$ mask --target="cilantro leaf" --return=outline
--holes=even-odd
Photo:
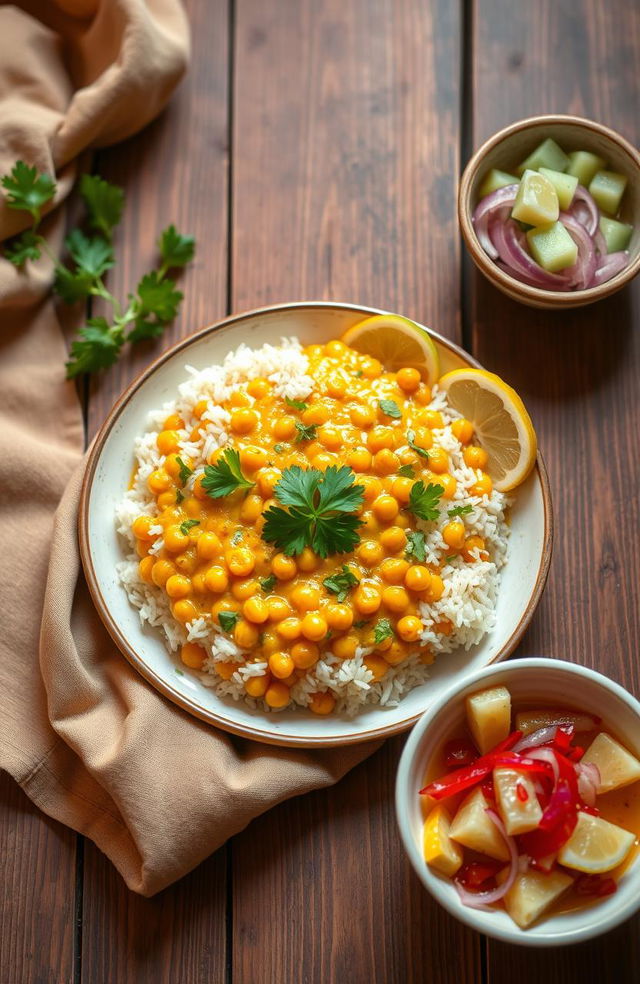
[[[180,489],[176,489],[176,504],[179,504],[183,502],[185,497],[183,493]]]
[[[190,529],[200,524],[200,521],[195,519],[187,519],[180,524],[180,531],[185,535],[187,535]]]
[[[407,439],[409,447],[417,453],[418,455],[427,459],[429,458],[429,452],[415,444],[415,432],[412,430],[407,430]]]
[[[240,618],[240,613],[236,611],[220,611],[218,615],[218,620],[220,625],[224,631],[229,633],[232,632],[236,624]]]
[[[385,618],[381,618],[377,622],[374,628],[374,644],[377,645],[394,635],[394,631],[389,619]]]
[[[179,304],[183,297],[182,292],[175,290],[175,282],[169,278],[161,280],[157,270],[142,276],[137,288],[137,294],[140,304],[139,316],[145,317],[152,314],[161,322],[167,323],[175,318]]]
[[[111,238],[112,231],[120,221],[124,205],[124,194],[123,189],[106,181],[97,175],[83,174],[80,181],[80,193],[86,206],[91,227],[100,231],[107,239]]]
[[[280,453],[284,452],[285,448],[285,444],[278,443],[274,445],[274,450],[276,453]]]
[[[272,591],[277,581],[276,575],[272,574],[267,577],[259,582],[262,592],[268,593]]]
[[[80,329],[79,336],[71,345],[71,358],[66,364],[67,378],[73,378],[78,375],[103,368],[108,368],[116,362],[123,343],[121,332],[113,329],[104,317],[96,317],[88,320],[86,326]]]
[[[316,438],[317,429],[316,425],[305,425],[296,419],[295,426],[298,432],[296,439],[296,443],[313,440]]]
[[[454,553],[446,556],[445,559],[446,562],[450,562],[454,560],[454,559],[459,555]]]
[[[381,399],[378,404],[383,414],[395,419],[402,419],[402,412],[397,403],[393,400]]]
[[[315,468],[303,469],[297,465],[284,470],[281,478],[274,488],[274,496],[282,504],[288,506],[288,510],[273,505],[266,513],[262,537],[266,542],[272,542],[289,555],[297,555],[308,545],[321,557],[351,551],[359,541],[358,529],[363,523],[354,513],[362,503],[364,491],[361,486],[352,484],[356,475],[347,467],[330,466],[323,472]]]
[[[415,470],[411,464],[405,464],[398,469],[397,474],[403,477],[415,478]]]
[[[27,259],[36,260],[40,258],[41,252],[39,244],[40,240],[39,236],[31,229],[27,229],[19,236],[12,240],[12,242],[4,247],[4,257],[17,267],[23,266]]]
[[[405,551],[405,556],[407,560],[424,563],[426,559],[426,543],[424,533],[420,531],[407,530],[406,535],[408,542]]]
[[[93,283],[93,278],[85,273],[81,272],[75,272],[65,267],[57,267],[53,287],[54,292],[67,304],[73,304],[89,295],[91,287]]]
[[[40,220],[42,207],[55,196],[56,186],[54,179],[48,174],[39,174],[35,166],[31,168],[22,161],[18,160],[9,174],[2,177],[1,183],[7,193],[7,206],[13,209],[26,211],[30,213],[36,226]]]
[[[172,224],[163,230],[158,241],[158,247],[165,269],[184,267],[193,259],[195,252],[195,238],[191,236],[184,236],[177,232],[176,227]]]
[[[205,466],[202,488],[211,498],[220,498],[230,494],[240,488],[250,489],[256,484],[246,479],[241,470],[239,451],[227,447],[215,465],[209,465]]]
[[[184,487],[189,479],[194,470],[188,467],[180,456],[177,456],[176,460],[178,464],[179,468],[179,473],[178,477],[183,487]]]
[[[362,628],[366,626],[370,620],[371,619],[360,619],[362,620],[354,621],[353,623],[353,627],[356,628]]]
[[[87,237],[80,229],[73,229],[65,239],[65,244],[71,256],[81,273],[85,274],[93,280],[98,278],[109,269],[114,266],[113,248],[102,236]]]
[[[285,397],[285,403],[290,407],[299,411],[303,411],[307,409],[308,405],[306,402],[300,400],[292,399],[288,397]]]
[[[464,515],[468,514],[473,511],[473,507],[471,504],[467,504],[463,506],[457,506],[452,508],[448,510],[448,517],[460,517]]]
[[[348,595],[350,589],[359,585],[359,580],[346,565],[342,565],[342,571],[334,574],[324,579],[322,583],[327,590],[337,595],[337,602],[344,602]]]
[[[406,508],[420,518],[424,520],[430,521],[438,519],[439,515],[438,505],[444,490],[442,486],[429,483],[426,487],[422,479],[414,484],[411,490],[409,501]]]

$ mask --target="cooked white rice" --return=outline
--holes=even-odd
[[[207,614],[184,626],[173,617],[164,591],[141,580],[131,525],[136,516],[157,514],[156,502],[147,485],[147,476],[163,462],[155,440],[167,415],[177,412],[186,424],[180,433],[180,453],[191,458],[195,468],[190,483],[202,472],[210,451],[227,442],[228,411],[219,406],[210,407],[199,421],[193,414],[193,407],[204,398],[220,405],[239,384],[257,377],[268,377],[278,395],[304,400],[314,389],[314,380],[307,374],[308,362],[297,339],[282,339],[281,345],[252,350],[243,345],[226,357],[223,364],[198,371],[187,365],[188,379],[178,387],[178,397],[149,415],[148,431],[134,442],[137,468],[134,484],[117,507],[117,530],[129,548],[127,559],[118,565],[118,574],[131,603],[138,609],[140,620],[160,630],[173,653],[186,641],[197,641],[209,654],[199,679],[221,696],[246,701],[250,706],[272,711],[265,702],[247,696],[243,681],[264,672],[267,663],[244,663],[244,654]],[[426,563],[437,563],[446,548],[440,532],[448,520],[447,509],[463,500],[474,508],[464,519],[469,532],[484,538],[491,560],[466,563],[457,556],[441,568],[445,591],[437,603],[422,603],[420,613],[424,626],[420,644],[429,646],[435,657],[477,644],[494,626],[500,571],[507,556],[508,526],[505,519],[508,498],[495,490],[489,496],[470,497],[468,490],[478,478],[476,472],[464,463],[461,444],[449,429],[433,430],[434,446],[441,446],[449,453],[449,471],[458,484],[453,500],[441,500],[440,519],[434,523],[415,522],[426,535]],[[327,690],[336,697],[336,712],[355,715],[363,704],[397,705],[404,694],[428,678],[428,666],[421,662],[419,649],[398,667],[390,667],[383,679],[377,683],[363,661],[369,650],[360,647],[352,659],[341,660],[328,649],[313,668],[290,690],[296,705],[307,706],[311,693]],[[430,408],[441,412],[446,425],[461,415],[448,406],[445,394],[434,387]],[[216,662],[238,661],[238,667],[229,680],[224,680],[216,673]],[[448,636],[434,631],[434,625],[447,618],[454,627]],[[201,441],[189,441],[189,436],[196,424],[207,422]],[[160,536],[151,549],[156,553],[164,546]]]

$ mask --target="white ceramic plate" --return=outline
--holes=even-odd
[[[138,671],[164,695],[197,716],[228,731],[265,742],[294,746],[333,746],[386,736],[409,728],[434,700],[462,675],[510,655],[530,621],[545,584],[551,555],[552,525],[548,480],[541,457],[527,482],[519,488],[512,513],[508,562],[503,571],[498,603],[496,628],[476,647],[441,657],[433,667],[430,681],[408,693],[396,708],[370,706],[354,717],[335,715],[320,718],[302,709],[269,714],[228,698],[221,698],[201,684],[196,675],[176,673],[179,663],[167,651],[158,631],[140,625],[138,612],[131,606],[115,574],[116,564],[123,558],[122,545],[115,532],[114,512],[126,489],[134,462],[134,439],[146,430],[147,414],[175,396],[178,384],[184,380],[186,363],[200,369],[217,362],[242,342],[254,347],[288,336],[297,336],[303,344],[325,342],[341,334],[364,317],[384,312],[349,305],[317,302],[284,305],[235,316],[206,329],[179,343],[148,368],[121,397],[101,429],[90,455],[83,488],[79,520],[80,549],[86,577],[99,614],[118,646]],[[471,357],[445,339],[431,332],[440,352],[443,372],[466,365],[477,365]]]

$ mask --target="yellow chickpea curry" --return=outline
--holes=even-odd
[[[445,426],[440,412],[427,408],[432,394],[415,367],[386,373],[379,362],[336,340],[304,349],[315,390],[305,401],[286,400],[275,394],[269,380],[259,377],[239,386],[223,406],[230,412],[230,443],[208,457],[214,467],[231,447],[236,450],[243,484],[222,497],[211,498],[202,472],[189,482],[192,462],[180,454],[178,430],[185,426],[179,415],[168,416],[156,442],[164,463],[148,477],[148,487],[156,499],[158,516],[140,516],[133,522],[142,579],[165,590],[175,619],[185,624],[204,614],[226,628],[248,662],[268,662],[266,674],[245,680],[246,693],[275,709],[288,705],[290,688],[311,669],[329,646],[338,659],[352,658],[360,645],[374,650],[363,659],[376,682],[413,652],[424,628],[417,612],[421,602],[436,602],[445,590],[438,565],[417,562],[411,539],[419,524],[407,508],[415,482],[438,484],[443,499],[452,499],[456,489],[446,452],[434,443],[433,431]],[[356,549],[323,557],[307,545],[295,557],[264,539],[265,513],[279,504],[273,494],[285,468],[325,469],[347,465],[352,472],[349,480],[361,487]],[[457,419],[450,428],[463,445],[466,464],[477,469],[477,482],[469,494],[482,495],[491,492],[486,451],[472,444],[473,428],[468,420]],[[486,555],[483,539],[467,535],[462,517],[454,517],[442,530],[447,554],[457,553],[469,564]],[[203,647],[190,641],[180,649],[184,665],[200,670],[208,656]],[[330,692],[313,693],[309,709],[318,714],[330,714],[336,703]],[[215,662],[219,676],[229,680],[238,662]],[[148,553],[158,534],[161,526],[164,545],[157,553]],[[199,420],[209,405],[205,399],[194,407],[194,417]],[[449,634],[453,626],[445,618],[434,630]],[[426,646],[419,653],[425,664],[434,659]],[[192,441],[200,440],[202,423],[189,435]]]

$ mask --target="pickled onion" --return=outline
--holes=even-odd
[[[488,807],[485,811],[505,840],[510,856],[510,865],[509,872],[505,880],[494,889],[487,891],[474,893],[467,890],[460,883],[454,879],[454,883],[463,904],[469,907],[480,909],[486,909],[486,907],[503,898],[512,886],[519,871],[520,863],[514,838],[508,835],[502,821],[497,813]]]

